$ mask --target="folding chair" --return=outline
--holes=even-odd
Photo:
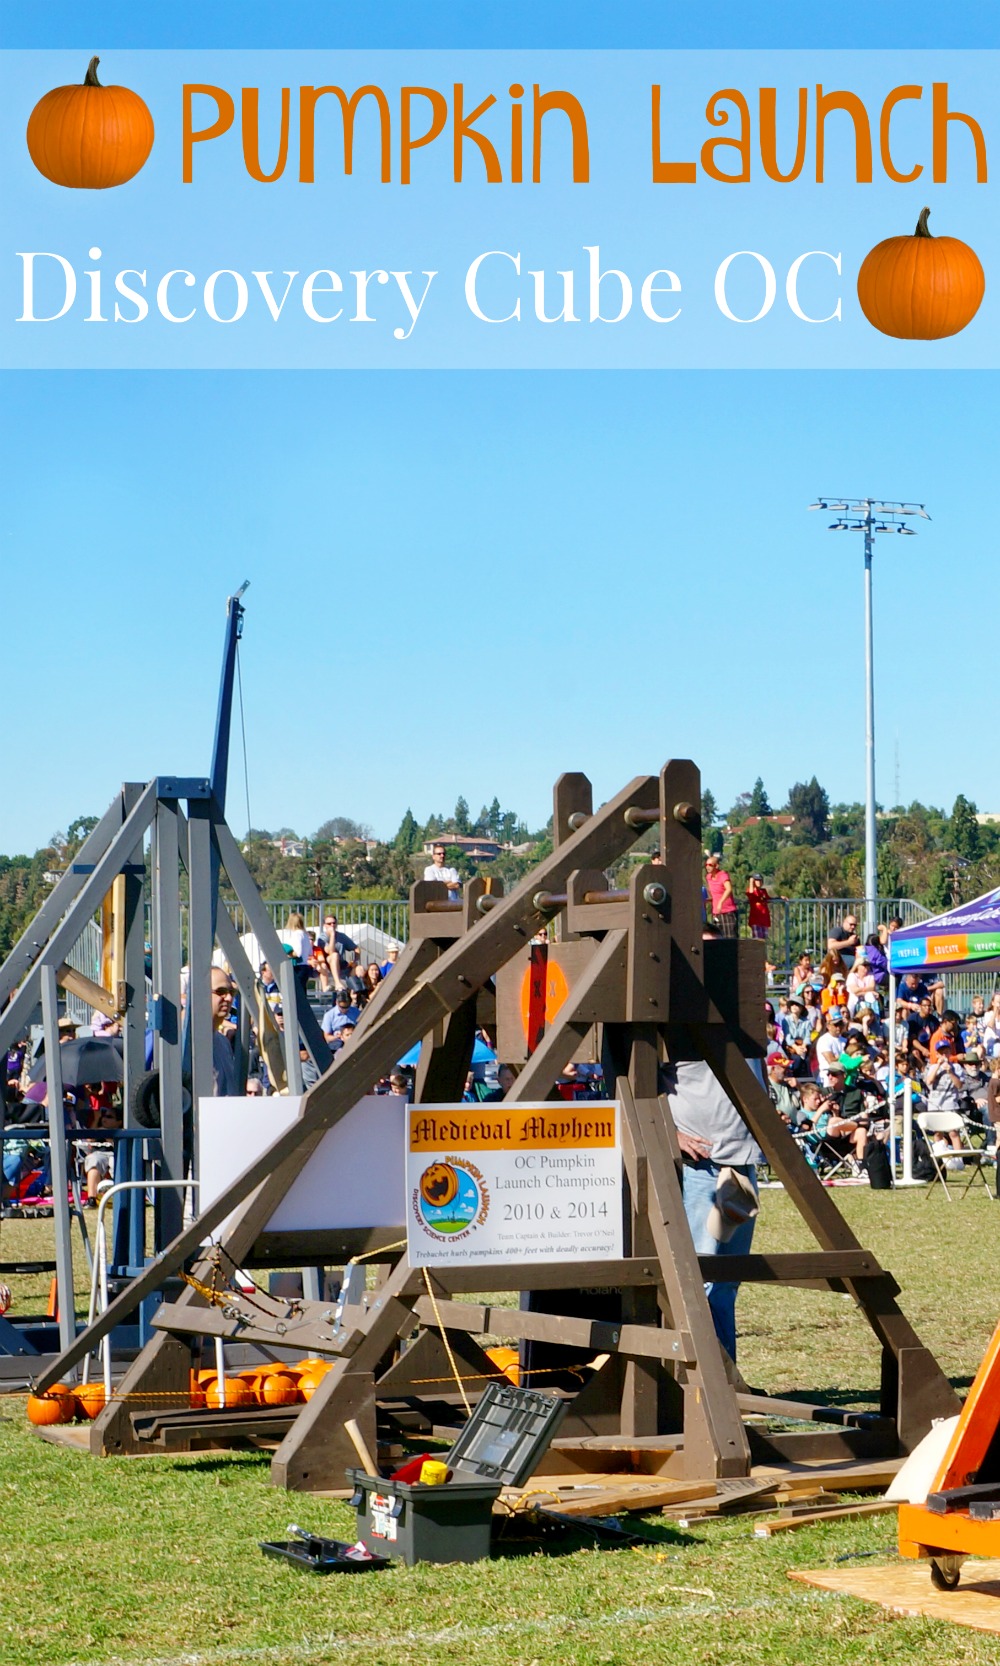
[[[846,1177],[857,1178],[851,1161],[855,1153],[849,1136],[830,1136],[813,1131],[798,1133],[794,1136],[809,1164],[825,1184],[830,1184],[842,1174]]]
[[[958,1111],[927,1111],[917,1114],[916,1122],[924,1135],[937,1178],[941,1183],[950,1202],[951,1196],[948,1180],[949,1172],[957,1182],[958,1170],[947,1170],[945,1165],[953,1157],[961,1157],[963,1164],[963,1177],[969,1171],[960,1195],[965,1196],[978,1174],[989,1197],[993,1197],[984,1169],[996,1162],[995,1153],[972,1147],[965,1117]],[[960,1143],[958,1147],[950,1145],[947,1153],[936,1153],[933,1135],[953,1133],[959,1136]],[[928,1196],[933,1188],[933,1183],[928,1189]]]

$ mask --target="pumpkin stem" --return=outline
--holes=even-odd
[[[83,85],[87,86],[96,87],[101,86],[96,73],[97,67],[100,61],[99,57],[95,56],[91,58]]]
[[[926,207],[921,210],[915,231],[915,236],[925,238],[932,238],[933,234],[929,231],[928,222],[930,211],[930,207]]]

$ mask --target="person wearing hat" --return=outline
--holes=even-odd
[[[806,1005],[801,995],[788,996],[788,1012],[783,1021],[783,1027],[786,1043],[788,1047],[801,1042],[807,1049],[812,1039],[812,1024],[807,1016]]]
[[[768,1090],[782,1118],[787,1124],[794,1124],[797,1120],[800,1107],[799,1097],[788,1084],[790,1062],[787,1056],[779,1053],[769,1056],[767,1060]]]
[[[845,975],[840,972],[833,972],[827,985],[821,992],[820,1002],[823,1012],[828,1013],[836,1008],[846,1019],[848,1012],[848,999]]]
[[[826,1016],[824,1032],[818,1037],[815,1046],[816,1065],[821,1084],[825,1087],[829,1086],[830,1070],[833,1064],[839,1062],[846,1036],[846,1022],[838,1009],[831,1009]]]
[[[708,1064],[702,1058],[671,1058],[661,1077],[683,1159],[682,1172],[683,1204],[697,1255],[740,1255],[749,1253],[758,1209],[756,1167],[763,1155],[738,1110],[725,1093]],[[708,1281],[705,1288],[717,1336],[732,1360],[736,1358],[737,1338],[735,1313],[738,1283]]]

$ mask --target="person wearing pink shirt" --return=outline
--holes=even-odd
[[[733,938],[737,936],[737,909],[731,879],[728,873],[722,868],[719,856],[713,852],[706,859],[705,867],[707,888],[711,905],[712,919],[723,937]]]

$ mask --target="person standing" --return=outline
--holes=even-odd
[[[231,1037],[236,1032],[231,1017],[234,994],[233,984],[226,974],[218,968],[212,968],[211,995],[213,1070],[213,1092],[216,1097],[239,1097],[239,1088],[236,1063]]]
[[[758,1207],[756,1167],[763,1157],[742,1116],[723,1090],[707,1061],[676,1059],[664,1067],[662,1081],[683,1159],[682,1176],[683,1205],[697,1255],[742,1255],[750,1253]],[[737,1340],[735,1312],[738,1284],[708,1281],[704,1286],[718,1339],[732,1360],[736,1358]]]
[[[710,853],[705,862],[706,884],[711,905],[712,922],[723,937],[734,939],[737,935],[737,909],[730,875],[722,868],[720,858],[716,853]]]
[[[748,903],[748,918],[751,936],[756,939],[766,940],[771,929],[770,895],[765,886],[761,875],[756,873],[751,875],[746,888],[746,895]]]
[[[434,881],[446,884],[449,888],[449,900],[459,899],[459,876],[456,868],[445,864],[446,849],[443,843],[435,843],[432,847],[432,862],[424,868],[424,881]]]

